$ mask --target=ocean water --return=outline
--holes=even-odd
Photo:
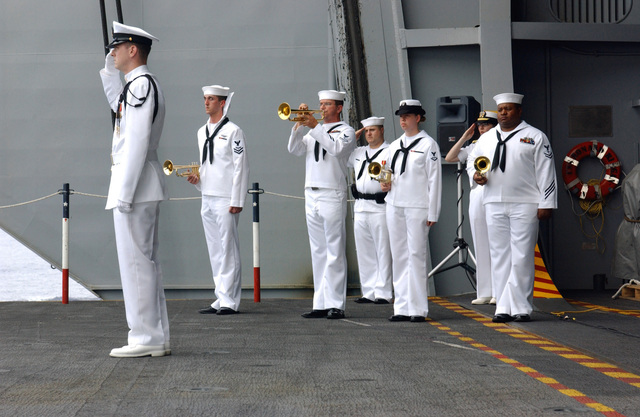
[[[56,269],[52,269],[51,265],[5,232],[0,229],[0,281],[2,285],[2,291],[0,291],[0,302],[13,301],[62,301],[62,272]],[[69,277],[69,302],[75,301],[100,300],[97,296]]]

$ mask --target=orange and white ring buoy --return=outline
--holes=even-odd
[[[577,195],[581,200],[599,200],[606,196],[618,186],[622,172],[621,165],[614,151],[606,145],[595,140],[581,143],[572,148],[565,157],[562,166],[562,176],[566,189]],[[599,184],[591,185],[585,183],[578,177],[577,170],[580,161],[588,156],[593,156],[597,157],[606,169],[604,177]]]

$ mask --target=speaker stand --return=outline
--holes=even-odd
[[[467,243],[463,237],[462,228],[464,220],[462,201],[462,197],[463,193],[462,186],[462,163],[458,161],[456,170],[457,178],[457,212],[458,224],[453,245],[454,248],[450,254],[428,273],[428,279],[438,273],[440,273],[458,267],[463,268],[467,273],[467,277],[475,291],[476,285],[475,275],[476,269],[467,263],[464,253],[466,251],[467,257],[470,257],[476,267],[477,265],[476,260]],[[457,254],[458,256],[458,263],[444,268],[442,267]]]

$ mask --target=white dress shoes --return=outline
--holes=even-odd
[[[489,304],[491,300],[491,297],[480,297],[471,301],[472,304],[476,305]]]
[[[489,302],[490,305],[496,305],[497,301],[495,297],[492,297],[490,301]]]
[[[115,348],[111,350],[110,355],[111,357],[124,358],[133,358],[149,356],[155,357],[164,356],[167,354],[167,350],[171,350],[166,348],[164,344],[162,345],[127,345],[120,348]]]

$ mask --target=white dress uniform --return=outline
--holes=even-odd
[[[114,209],[122,202],[132,204],[132,211],[127,213],[113,210],[115,234],[127,321],[129,327],[128,342],[130,346],[136,345],[169,346],[169,328],[162,279],[162,272],[158,257],[158,230],[159,202],[168,198],[164,175],[157,156],[157,150],[163,127],[165,112],[164,96],[155,77],[150,74],[146,65],[141,65],[125,75],[125,80],[130,83],[125,106],[122,102],[119,110],[119,100],[123,87],[118,72],[100,71],[105,94],[113,111],[122,115],[116,121],[112,144],[112,170],[106,209]],[[157,114],[154,113],[156,92],[157,96]],[[153,78],[154,84],[147,78],[147,74]]]
[[[416,135],[408,138],[404,134],[390,145],[385,156],[389,168],[394,172],[391,188],[386,198],[387,211],[386,211],[393,262],[394,314],[405,316],[428,316],[428,266],[430,256],[428,238],[429,228],[426,221],[437,222],[441,207],[441,155],[437,143],[423,130]],[[394,156],[396,160],[393,165]]]
[[[200,181],[196,186],[202,193],[201,215],[206,238],[217,299],[210,306],[217,310],[224,307],[238,311],[241,299],[241,264],[238,232],[237,228],[240,213],[229,213],[229,207],[243,207],[248,186],[249,170],[248,159],[243,131],[231,121],[226,121],[213,139],[213,162],[210,162],[208,151],[202,154],[207,137],[207,132],[212,136],[218,126],[225,121],[231,94],[227,99],[224,114],[221,120],[216,124],[207,123],[197,131],[198,147],[201,154]]]
[[[372,197],[378,193],[380,202],[374,199],[356,198],[354,206],[354,236],[356,247],[361,287],[362,297],[372,300],[380,299],[391,301],[393,296],[392,283],[392,262],[386,216],[386,206],[383,199],[385,193],[381,193],[380,184],[368,175],[368,169],[371,162],[382,163],[389,144],[385,142],[376,149],[372,149],[369,145],[356,148],[350,156],[347,165],[354,168],[356,177],[354,182],[357,192]]]
[[[482,187],[489,237],[494,291],[497,301],[495,314],[520,315],[529,315],[533,309],[532,303],[534,279],[534,254],[538,228],[537,209],[557,209],[557,192],[555,167],[553,153],[548,139],[544,133],[523,121],[512,131],[504,132],[498,126],[481,136],[469,157],[475,159],[478,155],[493,158],[498,142],[497,131],[503,140],[515,133],[506,143],[505,172],[495,165],[492,159],[492,169],[487,175],[488,183]]]
[[[305,208],[312,261],[314,287],[313,310],[339,309],[344,311],[346,300],[347,266],[346,259],[346,229],[345,225],[347,209],[347,159],[355,147],[355,130],[345,122],[319,124],[304,135],[302,127],[292,129],[288,144],[288,151],[295,155],[306,157],[305,185]]]
[[[458,157],[460,161],[466,161],[466,169],[470,182],[469,205],[469,218],[476,261],[476,290],[478,298],[494,298],[491,271],[491,263],[488,233],[485,210],[482,200],[483,188],[473,181],[473,176],[475,172],[474,161],[470,155],[476,145],[476,141],[460,150]]]

